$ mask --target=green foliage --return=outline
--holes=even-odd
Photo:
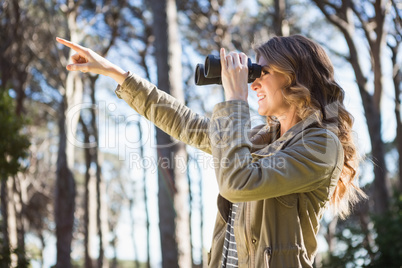
[[[364,243],[365,234],[358,223],[356,218],[350,218],[342,223],[336,234],[336,248],[332,254],[327,255],[323,262],[323,267],[332,268],[357,267],[361,267],[365,264],[369,263],[370,259],[369,255],[367,251],[364,247]]]
[[[391,200],[391,204],[390,209],[386,214],[380,217],[373,217],[375,229],[377,233],[377,236],[375,240],[379,250],[375,253],[375,257],[373,262],[371,263],[370,267],[402,267],[402,197],[402,193],[396,193]]]
[[[0,124],[1,128],[0,135],[0,179],[5,180],[10,176],[17,174],[17,172],[21,171],[23,167],[21,163],[22,159],[26,158],[28,149],[30,145],[29,138],[21,132],[25,124],[27,124],[27,120],[15,114],[14,100],[8,95],[7,90],[1,89],[0,92]],[[18,248],[13,249],[4,245],[5,235],[3,231],[0,236],[0,267],[8,267],[11,261],[11,255],[15,253],[18,257],[18,267],[28,267],[29,263],[29,259],[25,255],[24,249]],[[2,227],[3,222],[0,222]]]
[[[324,260],[323,267],[375,267],[397,268],[402,267],[402,194],[397,192],[390,201],[391,203],[390,210],[383,215],[371,216],[374,224],[372,230],[370,230],[370,235],[375,238],[375,245],[368,247],[364,239],[366,235],[360,227],[357,218],[352,218],[344,222],[336,235],[337,241],[337,249],[333,253],[326,256]]]
[[[11,255],[15,253],[18,257],[18,268],[29,267],[30,263],[30,261],[28,257],[25,252],[21,249],[20,248],[12,249],[9,247],[5,247],[4,244],[4,239],[3,234],[4,233],[0,232],[0,268],[6,268],[11,267]],[[4,225],[3,224],[3,222],[1,218],[0,220],[0,226]]]
[[[9,267],[9,265],[11,262],[11,253],[10,248],[6,247],[2,247],[0,253],[0,267],[3,268],[3,267],[5,268]],[[2,239],[0,239],[0,243],[3,243]]]
[[[22,134],[21,135],[21,130],[26,122],[26,120],[15,115],[15,110],[12,99],[5,90],[1,90],[0,95],[0,124],[1,128],[0,135],[0,178],[5,180],[8,176],[15,175],[22,168],[20,160],[27,156],[27,150],[30,144],[27,136]]]

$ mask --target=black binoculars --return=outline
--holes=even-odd
[[[201,64],[197,64],[195,74],[195,85],[199,85],[222,84],[221,75],[221,64],[219,56],[212,55],[208,55],[205,61],[205,65]],[[252,83],[255,79],[260,77],[262,68],[260,65],[251,62],[250,57],[248,60],[248,83]]]

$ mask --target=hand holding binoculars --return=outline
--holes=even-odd
[[[205,65],[201,64],[197,64],[195,74],[195,85],[199,85],[222,84],[221,77],[221,64],[219,56],[212,55],[208,55],[205,61]],[[250,57],[248,60],[248,83],[252,83],[255,79],[260,77],[262,68],[260,65],[251,62]]]

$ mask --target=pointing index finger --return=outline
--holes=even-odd
[[[79,53],[85,54],[87,52],[85,48],[77,44],[67,40],[57,37],[56,36],[56,41],[57,41],[62,44],[70,48]]]

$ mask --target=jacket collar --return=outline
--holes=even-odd
[[[267,156],[277,151],[281,150],[284,145],[298,134],[310,127],[315,126],[320,126],[319,122],[322,117],[322,113],[319,111],[316,112],[296,124],[287,131],[280,137],[280,125],[279,121],[276,122],[259,130],[256,134],[257,136],[253,135],[250,139],[253,144],[252,154],[259,156]]]

